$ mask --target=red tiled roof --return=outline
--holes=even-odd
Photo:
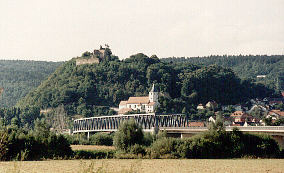
[[[192,127],[204,127],[205,126],[204,122],[189,122],[189,126]]]
[[[236,111],[229,116],[233,117],[240,116],[247,114],[245,112],[241,111]]]
[[[233,124],[230,126],[242,126],[239,124]]]
[[[126,105],[127,103],[127,101],[121,101],[119,105]]]
[[[149,97],[147,96],[143,96],[145,97],[129,97],[128,102],[127,100],[127,104],[148,104],[149,102]]]
[[[118,114],[124,114],[130,111],[132,111],[132,109],[130,108],[124,108],[120,110],[119,109]]]
[[[151,102],[147,105],[151,106],[155,106],[153,105],[157,102]]]
[[[276,110],[272,110],[267,114],[271,114],[274,113],[280,116],[284,116],[284,111]]]

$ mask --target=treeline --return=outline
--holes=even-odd
[[[249,79],[266,85],[271,88],[280,90],[284,90],[284,72],[283,68],[284,64],[284,55],[273,55],[269,56],[265,55],[240,55],[236,56],[228,55],[219,56],[212,55],[207,57],[193,57],[189,58],[181,57],[174,57],[164,58],[160,60],[170,63],[188,63],[198,65],[206,66],[214,64],[227,68],[231,68],[241,79]],[[257,78],[258,75],[266,75],[266,78]]]
[[[23,107],[29,105],[33,105],[42,109],[53,108],[63,105],[68,115],[73,115],[78,114],[87,117],[97,115],[110,115],[116,113],[108,108],[110,107],[117,106],[121,100],[126,100],[131,96],[142,96],[147,95],[153,83],[155,83],[161,92],[160,102],[161,106],[158,112],[167,113],[173,112],[178,113],[182,112],[187,113],[199,103],[205,103],[214,99],[217,103],[224,104],[234,104],[244,102],[249,99],[258,97],[261,98],[273,95],[275,91],[268,88],[261,84],[257,84],[247,80],[242,80],[238,78],[232,70],[215,65],[206,66],[202,66],[185,63],[179,64],[173,64],[160,61],[156,56],[149,57],[141,53],[121,61],[116,56],[110,56],[98,64],[75,66],[76,57],[61,66],[45,81],[37,88],[20,101],[16,106]]]
[[[193,137],[181,139],[179,138],[170,138],[166,136],[166,133],[152,134],[143,132],[141,128],[134,121],[130,120],[131,121],[125,121],[114,135],[113,144],[116,148],[114,155],[115,158],[169,158],[194,158],[192,159],[200,158],[204,159],[213,158],[240,158],[244,157],[259,158],[272,158],[283,157],[283,151],[281,151],[277,142],[268,135],[263,135],[245,134],[241,132],[236,128],[231,132],[226,132],[224,129],[223,123],[220,121],[215,124],[213,124],[209,130]]]
[[[11,107],[15,105],[19,99],[23,97],[29,92],[36,87],[52,73],[53,73],[58,66],[62,64],[62,62],[52,62],[36,61],[14,60],[0,60],[0,87],[4,88],[4,91],[0,97],[0,107]]]
[[[5,126],[1,126],[0,131],[0,160],[8,161],[11,160],[38,160],[50,158],[51,159],[61,158],[62,159],[71,157],[73,153],[71,149],[70,145],[67,139],[62,135],[57,135],[49,130],[49,129],[43,121],[36,121],[35,126],[32,130],[26,130],[22,128],[6,128]]]
[[[70,147],[70,143],[77,144],[76,140],[80,142],[82,141],[81,135],[65,136],[51,133],[43,121],[36,121],[34,130],[30,131],[25,131],[22,129],[7,129],[2,127],[0,130],[0,160],[40,160],[49,158],[52,159],[89,159],[112,158],[150,158],[154,159],[161,158],[200,158],[204,159],[213,158],[241,158],[245,157],[254,158],[283,158],[284,154],[283,150],[281,151],[277,142],[268,135],[245,134],[241,132],[236,128],[231,132],[226,132],[222,122],[217,119],[216,124],[212,124],[209,130],[193,137],[184,139],[167,137],[166,133],[151,134],[143,132],[141,127],[136,124],[134,120],[129,120],[122,123],[117,132],[113,134],[105,134],[99,133],[92,136],[90,140],[82,139],[90,143],[79,143],[82,144],[110,145],[115,145],[115,150],[85,151],[81,150],[77,151],[72,151]]]

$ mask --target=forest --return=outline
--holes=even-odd
[[[123,60],[119,60],[116,56],[110,55],[98,64],[92,64],[76,66],[76,57],[61,66],[52,74],[37,88],[31,92],[17,103],[17,107],[25,107],[32,105],[41,109],[54,108],[64,105],[64,109],[69,116],[76,115],[81,115],[85,117],[97,115],[111,115],[115,113],[110,107],[118,107],[119,102],[126,99],[131,96],[139,96],[148,95],[151,86],[154,82],[160,90],[161,94],[160,100],[161,106],[157,111],[163,113],[188,113],[200,103],[204,103],[213,100],[220,104],[234,104],[246,102],[249,98],[262,98],[277,94],[273,89],[269,89],[265,85],[248,80],[242,80],[230,69],[215,65],[204,66],[187,63],[169,63],[162,61],[155,55],[149,57],[140,53]]]
[[[240,55],[236,56],[226,55],[221,56],[215,55],[204,57],[193,57],[189,58],[181,57],[172,57],[160,59],[165,62],[178,64],[181,63],[183,64],[186,63],[197,65],[206,66],[214,64],[226,68],[231,68],[241,79],[246,80],[244,79],[250,80],[254,82],[261,83],[271,88],[278,90],[284,90],[284,55],[273,55],[269,56],[265,55]],[[258,75],[266,75],[266,78],[257,78]]]
[[[23,97],[29,92],[33,89],[40,85],[41,82],[47,78],[50,74],[54,72],[57,67],[63,63],[61,62],[54,62],[36,61],[14,60],[0,60],[0,88],[4,88],[4,92],[0,98],[0,107],[11,107],[15,105],[19,99]]]

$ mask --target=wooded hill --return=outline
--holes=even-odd
[[[47,78],[50,74],[54,72],[57,67],[63,63],[61,62],[52,62],[36,61],[14,60],[0,60],[0,88],[4,88],[4,91],[0,97],[0,107],[10,107],[15,105],[19,99],[23,97],[34,88],[40,85],[41,82]]]
[[[197,65],[206,66],[214,64],[227,68],[231,68],[241,79],[247,79],[251,80],[255,82],[262,83],[271,88],[279,90],[284,90],[284,55],[273,55],[269,56],[265,55],[255,55],[257,56],[249,55],[245,55],[247,56],[242,55],[234,56],[225,55],[221,56],[196,57],[189,58],[181,57],[162,58],[162,61],[170,63],[188,63]],[[266,78],[257,78],[258,75],[266,75]]]
[[[52,107],[54,108],[63,105],[69,116],[79,114],[87,117],[96,115],[111,114],[115,113],[108,109],[111,106],[117,106],[121,100],[125,100],[132,96],[137,96],[148,95],[151,85],[155,83],[164,96],[160,97],[161,106],[158,112],[186,112],[200,103],[205,103],[210,100],[214,100],[219,103],[224,104],[233,104],[243,102],[250,98],[261,97],[265,97],[275,92],[260,84],[255,84],[249,81],[239,79],[232,70],[214,65],[206,66],[202,66],[186,63],[174,64],[160,61],[156,56],[149,57],[141,53],[121,61],[115,56],[109,56],[98,64],[89,64],[76,66],[76,57],[61,66],[43,82],[38,88],[31,92],[18,103],[19,107],[33,105],[44,109]]]

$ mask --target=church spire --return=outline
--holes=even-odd
[[[154,83],[151,90],[149,93],[149,101],[152,102],[158,102],[158,90],[156,86],[155,85]]]
[[[152,86],[152,88],[150,92],[158,92],[157,86],[156,88],[154,83]]]

